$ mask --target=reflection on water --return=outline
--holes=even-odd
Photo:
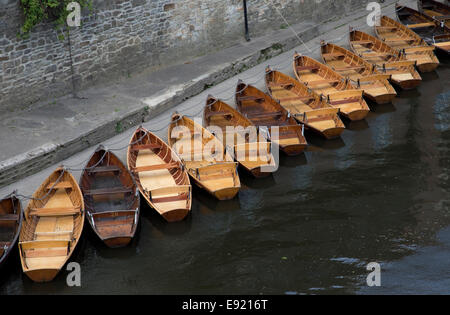
[[[87,227],[74,258],[82,266],[82,288],[70,288],[65,285],[66,272],[62,272],[53,283],[36,285],[21,274],[18,260],[12,262],[1,272],[0,293],[52,293],[75,294],[79,293],[218,294],[245,294],[402,293],[449,293],[448,271],[450,259],[449,218],[450,162],[450,68],[448,62],[435,73],[424,75],[424,81],[417,91],[399,91],[399,97],[390,105],[375,108],[366,121],[350,125],[341,139],[329,142],[311,138],[311,146],[304,155],[292,158],[280,155],[280,170],[269,178],[255,180],[243,174],[241,191],[237,199],[221,203],[196,189],[192,214],[187,220],[176,224],[167,224],[144,203],[138,237],[131,246],[123,249],[107,249]],[[379,262],[382,266],[382,288],[369,288],[365,286],[368,262]]]

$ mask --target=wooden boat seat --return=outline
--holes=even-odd
[[[18,221],[19,219],[19,215],[17,214],[9,214],[5,215],[1,215],[0,217],[0,221]]]
[[[46,189],[49,190],[53,188],[54,189],[69,189],[73,188],[72,183],[63,181],[55,184],[55,182],[51,183],[47,185]]]
[[[117,173],[121,171],[121,169],[117,166],[112,165],[110,166],[95,167],[94,169],[88,170],[89,175],[90,174],[107,173],[111,172],[113,173]]]
[[[435,23],[431,22],[426,22],[428,23],[423,23],[411,24],[407,25],[408,28],[413,29],[417,28],[432,27],[436,26]]]
[[[131,146],[130,150],[133,152],[133,151],[150,150],[157,149],[161,149],[161,145],[156,143],[148,143],[150,144],[145,144],[135,145]]]
[[[281,116],[283,113],[281,111],[277,111],[275,112],[271,112],[253,113],[247,113],[247,117],[251,119],[262,119],[270,117],[279,116]]]
[[[94,219],[102,217],[112,217],[129,216],[133,216],[136,214],[137,210],[113,210],[111,211],[95,212],[91,213],[91,214]]]
[[[406,41],[406,42],[418,40],[416,38],[408,37],[391,37],[389,38],[385,38],[384,41],[387,42],[399,42]]]
[[[126,187],[121,186],[119,187],[113,187],[97,189],[89,190],[83,193],[87,196],[91,196],[106,195],[121,194],[132,193],[133,189]]]
[[[265,99],[261,97],[251,96],[238,96],[237,99],[239,102],[248,101],[252,101],[260,103],[265,101]]]
[[[315,66],[298,66],[297,65],[296,70],[299,72],[308,70],[309,71],[318,71],[319,69],[319,67]]]
[[[315,98],[311,96],[307,97],[303,97],[297,96],[295,97],[286,97],[276,98],[278,97],[274,98],[277,99],[281,102],[298,101],[307,102],[314,101],[315,99]]]
[[[234,115],[230,112],[222,111],[216,111],[214,112],[209,112],[206,114],[206,118],[209,118],[218,116],[223,117],[227,117],[232,118],[233,116]]]
[[[268,86],[271,89],[275,91],[281,91],[287,89],[289,90],[290,89],[294,87],[295,86],[291,83],[284,84],[280,83],[269,83]]]
[[[355,44],[362,45],[366,46],[364,45],[368,45],[372,46],[373,44],[373,42],[368,40],[361,40],[357,41],[353,41],[350,43]]]
[[[375,28],[382,30],[396,30],[399,29],[395,26],[378,26]]]
[[[160,164],[156,165],[144,166],[137,167],[133,169],[133,172],[137,173],[142,172],[154,171],[158,170],[167,169],[171,169],[180,167],[179,163],[175,162],[170,162],[172,163]]]
[[[330,79],[322,79],[324,80],[319,80],[311,81],[307,82],[307,85],[310,86],[318,86],[327,84],[331,85],[340,83],[342,81]]]
[[[335,71],[339,71],[356,70],[363,70],[367,68],[364,66],[346,66],[344,67],[335,67],[334,69]]]
[[[32,208],[29,213],[30,216],[46,217],[61,216],[70,216],[78,214],[80,214],[80,207],[67,207],[63,208]]]
[[[21,251],[25,258],[55,257],[62,256],[67,256],[70,252],[70,240],[39,240],[35,241],[20,242],[19,245]]]
[[[42,237],[46,237],[53,236],[53,237],[58,236],[58,239],[66,240],[71,241],[73,237],[73,231],[52,231],[48,232],[35,232],[34,234],[36,238]]]
[[[176,186],[164,187],[152,190],[148,192],[151,200],[154,203],[166,203],[170,202],[188,200],[190,195],[191,186],[187,185],[178,185]]]
[[[358,103],[362,100],[359,98],[346,98],[348,99],[338,100],[330,101],[330,104],[333,105],[339,105],[351,103]]]
[[[441,21],[446,20],[450,20],[450,15],[440,15],[438,16],[433,16],[434,19]]]
[[[330,58],[337,58],[344,57],[346,56],[342,53],[336,52],[333,52],[329,53],[323,53],[322,55],[325,59]]]

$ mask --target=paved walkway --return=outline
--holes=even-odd
[[[34,105],[27,109],[11,113],[1,113],[0,140],[2,147],[0,154],[0,187],[8,183],[16,182],[0,190],[0,195],[11,191],[14,187],[24,188],[23,193],[30,193],[55,166],[61,164],[73,165],[81,163],[80,168],[99,142],[103,142],[110,147],[119,148],[126,145],[135,127],[144,121],[143,125],[152,130],[161,130],[156,133],[164,138],[171,113],[176,110],[182,114],[193,115],[200,115],[208,94],[219,97],[234,106],[234,92],[238,77],[264,90],[264,69],[268,65],[289,75],[294,75],[291,68],[293,52],[297,51],[320,60],[319,50],[321,38],[348,48],[348,25],[373,33],[365,22],[368,11],[362,10],[354,15],[320,25],[305,23],[293,26],[306,43],[302,44],[289,28],[254,40],[249,43],[245,42],[213,54],[201,57],[185,64],[174,66],[150,73],[144,73],[121,82],[115,82],[107,86],[95,87],[78,94],[83,98],[64,97],[50,102]],[[394,1],[387,1],[383,8],[383,15],[395,16]],[[19,179],[35,173],[36,182],[26,180],[26,188]],[[406,0],[402,1],[414,8],[415,0]],[[125,150],[119,155],[124,158]]]

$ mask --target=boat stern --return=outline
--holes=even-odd
[[[171,210],[163,213],[161,214],[166,221],[170,223],[177,222],[184,220],[186,218],[190,211],[190,209],[174,209],[176,210]]]
[[[358,109],[353,111],[347,112],[341,111],[342,114],[347,118],[352,121],[357,121],[365,119],[370,111],[369,109]]]
[[[223,201],[226,200],[230,200],[234,198],[238,193],[240,189],[240,187],[227,187],[213,192],[214,197],[215,197],[219,200]]]
[[[329,140],[339,138],[346,128],[344,127],[333,127],[335,128],[330,128],[320,132],[325,138]]]
[[[25,271],[25,273],[32,281],[40,283],[51,282],[56,277],[60,270],[61,269],[35,269],[31,270]]]
[[[132,241],[133,237],[129,236],[118,236],[116,237],[112,237],[107,239],[103,239],[104,244],[110,248],[119,248],[127,246]]]

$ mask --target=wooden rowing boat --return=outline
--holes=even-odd
[[[328,139],[338,138],[346,128],[339,116],[339,108],[334,107],[322,100],[320,96],[298,81],[278,71],[267,68],[265,80],[267,88],[271,97],[279,102],[299,123],[304,124],[306,128]]]
[[[406,90],[416,88],[421,82],[423,80],[415,68],[415,61],[409,61],[404,57],[402,53],[394,49],[380,40],[366,33],[360,31],[354,30],[350,28],[350,45],[353,51],[362,58],[375,66],[378,71],[383,74],[387,74],[391,75],[391,82],[401,88]]]
[[[404,6],[402,7],[398,7],[397,15],[400,22],[407,27],[416,33],[426,42],[430,45],[433,45],[437,51],[446,55],[450,55],[450,28],[444,25],[441,26],[439,22],[435,20],[431,17],[413,9]]]
[[[256,127],[249,120],[236,110],[224,102],[209,95],[207,99],[204,111],[204,126],[209,129],[220,128],[220,134],[214,133],[217,138],[228,148],[232,148],[231,150],[234,154],[235,159],[243,169],[257,178],[266,177],[272,174],[277,168],[277,163],[271,151],[271,143],[266,138],[262,139],[258,139]],[[252,130],[254,132],[252,138]]]
[[[20,232],[22,225],[22,221],[23,217],[22,212],[21,203],[19,199],[13,194],[6,197],[0,201],[0,267],[4,265],[8,258],[12,250],[16,245]]]
[[[321,46],[321,55],[324,63],[344,77],[348,77],[356,88],[364,90],[364,96],[378,104],[384,104],[389,103],[398,95],[388,80],[392,77],[389,75],[379,73],[374,66],[355,54],[339,46],[329,43],[328,44],[323,42]]]
[[[419,10],[425,14],[433,18],[438,20],[439,22],[443,22],[448,27],[450,27],[450,6],[441,2],[432,0],[419,0],[418,3]]]
[[[238,193],[241,187],[240,181],[237,169],[238,165],[227,151],[221,142],[210,132],[189,118],[174,112],[169,127],[168,134],[169,144],[180,157],[185,165],[188,173],[197,186],[205,190],[210,194],[219,200],[228,200],[234,198]]]
[[[309,57],[295,53],[293,65],[294,71],[298,80],[316,92],[317,94],[326,96],[328,102],[332,107],[339,108],[341,114],[349,120],[354,121],[363,120],[368,114],[370,110],[366,102],[363,97],[363,91],[353,87],[349,80],[348,80],[327,66]]]
[[[80,238],[84,224],[84,201],[80,188],[71,173],[63,168],[58,168],[45,180],[33,195],[33,199],[29,203],[24,214],[24,220],[19,239],[19,250],[23,271],[29,278],[36,282],[48,282],[54,279],[58,273],[70,258]]]
[[[405,56],[407,60],[416,61],[416,66],[420,72],[430,72],[436,69],[439,65],[439,61],[434,52],[435,47],[429,45],[417,34],[415,32],[404,25],[386,16],[382,16],[380,20],[380,25],[375,25],[375,31],[378,37],[379,38],[393,48],[402,52]]]
[[[134,179],[129,171],[116,155],[110,151],[106,150],[103,146],[99,146],[89,160],[80,178],[80,187],[83,194],[87,215],[87,219],[93,230],[102,241],[109,247],[113,248],[122,247],[128,245],[135,235],[139,219],[139,211],[140,203],[139,192],[136,186]]]
[[[268,95],[253,86],[245,84],[242,80],[239,79],[236,90],[236,101],[237,107],[242,114],[246,117],[256,126],[260,128],[267,128],[267,132],[274,143],[278,144],[280,150],[288,155],[292,156],[301,154],[307,146],[307,142],[304,136],[304,126],[299,125],[295,119],[281,105]],[[278,139],[276,136],[276,128],[278,128]]]
[[[192,204],[192,189],[188,175],[180,159],[170,146],[157,136],[141,126],[136,130],[131,139],[127,154],[127,161],[129,169],[135,176],[137,185],[142,195],[150,206],[154,208],[163,218],[169,222],[181,221],[190,213]]]

